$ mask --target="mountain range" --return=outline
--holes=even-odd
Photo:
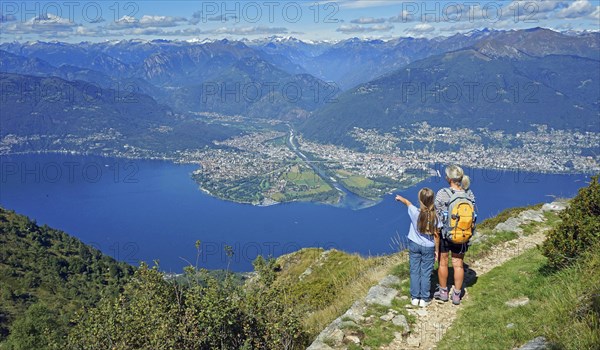
[[[3,93],[13,94],[14,84],[64,84],[78,93],[92,90],[103,95],[137,96],[143,105],[123,107],[105,99],[94,99],[94,103],[73,100],[65,103],[24,105],[12,102],[4,104],[2,114],[2,135],[53,132],[93,131],[98,127],[150,128],[159,125],[177,126],[182,119],[189,123],[189,112],[211,112],[228,115],[285,120],[297,124],[306,137],[345,144],[348,129],[356,126],[389,130],[396,126],[417,121],[430,121],[434,126],[451,122],[459,125],[510,130],[526,129],[537,122],[553,127],[598,131],[600,36],[599,32],[563,33],[541,28],[523,30],[497,31],[485,29],[439,38],[398,38],[390,40],[363,40],[355,38],[337,42],[306,42],[293,38],[272,37],[264,40],[242,41],[216,40],[207,41],[129,40],[94,43],[33,42],[0,44],[0,70],[3,82],[9,84]],[[76,118],[95,120],[85,128]],[[42,109],[44,118],[27,119]],[[194,129],[202,134],[206,125],[197,124]],[[115,111],[128,116],[119,120]]]

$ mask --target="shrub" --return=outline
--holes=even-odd
[[[305,347],[308,340],[302,327],[300,316],[292,309],[293,301],[288,298],[289,292],[273,285],[276,267],[274,260],[258,258],[255,264],[256,276],[244,286],[235,283],[230,273],[223,281],[218,280],[207,271],[190,267],[186,268],[183,284],[166,278],[156,267],[150,268],[143,264],[118,297],[103,298],[99,305],[83,314],[69,335],[69,349],[94,349],[207,349],[300,349]]]
[[[560,268],[569,264],[575,260],[585,251],[596,244],[600,241],[600,185],[598,181],[599,176],[593,176],[589,186],[579,190],[577,196],[573,198],[568,208],[560,214],[562,222],[554,229],[550,232],[547,239],[542,246],[543,253],[548,259],[549,266],[553,268]]]
[[[63,342],[61,335],[63,326],[57,322],[58,315],[52,310],[42,303],[37,303],[31,305],[22,317],[15,321],[12,327],[10,335],[7,342],[7,348],[12,350],[47,349],[60,349]]]

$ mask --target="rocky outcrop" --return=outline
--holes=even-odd
[[[497,224],[493,231],[498,232],[503,231],[510,232],[514,232],[520,235],[524,232],[521,226],[532,222],[538,222],[540,223],[545,221],[544,212],[550,211],[555,212],[564,210],[567,206],[567,202],[558,201],[544,204],[540,210],[527,210],[522,212],[516,217],[512,217],[501,223]]]
[[[319,334],[315,340],[307,350],[325,350],[341,348],[345,348],[345,344],[353,343],[360,344],[360,338],[351,330],[359,324],[373,322],[374,318],[373,316],[366,318],[365,315],[369,305],[374,305],[391,306],[393,300],[398,296],[399,292],[396,287],[400,285],[401,281],[398,277],[392,275],[388,275],[379,282],[379,284],[371,288],[364,300],[356,301],[346,312],[331,323]],[[385,322],[389,322],[397,326],[402,326],[407,334],[409,330],[408,322],[405,316],[398,313],[398,311],[390,309],[388,313],[379,318]]]
[[[374,304],[387,306],[391,306],[391,304],[394,299],[399,293],[396,289],[382,286],[378,285],[371,288],[368,293],[366,297],[365,302],[369,305],[374,305]]]

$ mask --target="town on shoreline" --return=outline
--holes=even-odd
[[[238,126],[241,134],[200,149],[186,149],[173,152],[149,149],[133,146],[118,132],[112,129],[83,136],[36,135],[27,137],[8,135],[0,139],[0,155],[35,152],[25,146],[37,143],[47,144],[50,139],[55,147],[44,152],[53,152],[98,155],[120,158],[164,160],[200,166],[192,175],[202,191],[224,200],[263,206],[289,202],[304,201],[341,205],[347,196],[358,196],[376,203],[386,194],[412,186],[436,174],[435,164],[457,163],[469,168],[526,171],[540,173],[594,173],[600,171],[600,158],[592,145],[600,145],[600,133],[550,129],[543,125],[533,125],[532,130],[513,134],[481,128],[474,130],[463,128],[435,127],[425,122],[396,128],[390,132],[383,133],[372,129],[354,128],[349,134],[358,146],[354,147],[321,143],[306,139],[297,133],[289,123],[270,120],[255,120],[250,124],[246,118],[217,115],[204,115],[205,120],[215,123]]]

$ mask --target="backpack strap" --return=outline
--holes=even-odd
[[[453,194],[455,193],[453,189],[449,188],[443,188],[442,190],[449,196],[448,201],[444,202],[444,205],[446,208],[447,211],[450,203],[450,199],[451,199]]]

